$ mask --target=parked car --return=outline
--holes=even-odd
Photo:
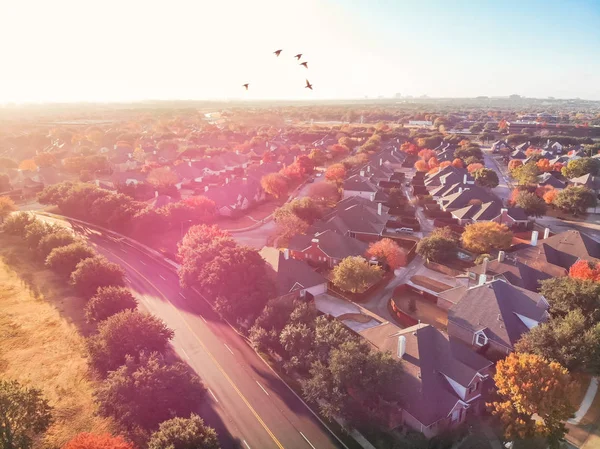
[[[404,227],[400,228],[396,228],[395,231],[397,233],[412,233],[414,232],[413,229],[407,227]]]

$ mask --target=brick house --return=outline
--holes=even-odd
[[[478,414],[484,409],[485,397],[489,387],[489,380],[493,364],[460,341],[451,337],[430,325],[420,324],[403,329],[387,322],[380,325],[360,331],[361,336],[368,340],[377,350],[390,352],[395,358],[401,360],[404,369],[402,378],[398,380],[398,385],[402,392],[399,417],[391,424],[392,428],[403,426],[422,433],[428,438],[461,425],[470,414]]]
[[[364,256],[368,248],[368,244],[358,239],[337,233],[331,230],[327,230],[311,235],[296,235],[290,241],[288,247],[292,258],[305,261],[313,265],[319,265],[331,268],[335,266],[343,259],[350,256]]]
[[[504,224],[511,228],[517,226],[525,226],[530,222],[524,210],[519,207],[514,207],[504,208],[499,201],[490,201],[490,202],[478,204],[471,204],[463,208],[451,211],[452,216],[457,220],[460,225],[482,222],[495,222],[499,224]]]

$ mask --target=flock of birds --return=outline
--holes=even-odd
[[[313,90],[312,88],[312,84],[310,83],[308,79],[306,79],[306,83],[305,88],[310,88],[308,89]],[[281,49],[280,49],[273,52],[276,56],[277,57],[279,57],[283,50]],[[304,66],[307,70],[308,68],[308,61],[304,61],[299,64],[299,65]],[[302,54],[300,53],[294,56],[299,62],[302,57]],[[249,88],[249,84],[251,83],[247,83],[242,85],[242,87],[244,87],[247,91]]]

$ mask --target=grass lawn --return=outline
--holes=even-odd
[[[53,414],[55,421],[41,441],[36,442],[35,448],[60,447],[78,432],[112,432],[115,427],[112,421],[94,415],[95,409],[92,396],[96,383],[89,375],[85,354],[83,332],[89,331],[83,319],[81,299],[70,296],[71,292],[66,283],[51,272],[42,268],[17,246],[18,239],[0,233],[0,376],[4,379],[15,379],[24,384],[41,389],[54,408]]]

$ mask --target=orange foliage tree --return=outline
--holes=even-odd
[[[462,160],[458,158],[455,158],[452,162],[452,166],[458,168],[463,168],[464,166],[464,164]]]
[[[168,187],[176,184],[179,180],[177,174],[171,171],[170,167],[160,167],[152,170],[149,172],[147,179],[148,182],[156,187]]]
[[[472,173],[482,168],[484,168],[484,165],[480,163],[472,163],[467,166],[467,171],[470,173]]]
[[[261,185],[265,192],[271,195],[276,198],[280,198],[287,195],[289,186],[286,177],[279,173],[271,173],[266,175],[261,178]]]
[[[135,446],[131,443],[126,441],[120,436],[113,436],[107,433],[103,434],[80,433],[64,445],[61,449],[135,449]]]
[[[19,165],[19,169],[21,170],[30,171],[36,171],[37,169],[37,165],[33,159],[27,159],[22,161]]]
[[[385,262],[392,270],[402,267],[406,265],[406,254],[400,246],[392,240],[387,238],[381,240],[373,243],[372,242],[367,251],[367,255],[370,257],[374,257]]]
[[[438,157],[434,157],[436,156],[432,157],[428,160],[428,164],[429,168],[435,168],[439,166],[439,162],[437,158]]]
[[[435,151],[434,151],[430,149],[423,149],[418,152],[418,156],[424,161],[427,161],[433,157],[437,156],[436,155]]]
[[[548,159],[540,159],[536,164],[539,170],[543,173],[552,171],[552,168]]]
[[[556,362],[549,362],[544,358],[537,355],[524,353],[511,353],[507,358],[498,362],[494,379],[500,400],[489,404],[493,415],[498,416],[505,426],[505,437],[510,438],[518,438],[523,439],[535,436],[544,436],[552,449],[557,447],[567,431],[564,422],[573,416],[575,409],[570,400],[574,392],[571,378],[567,370]],[[543,420],[533,420],[534,413],[538,415]]]
[[[334,157],[339,157],[345,155],[347,155],[350,151],[350,150],[347,146],[339,144],[335,144],[331,146],[330,150],[331,152]]]
[[[552,164],[552,171],[554,171],[561,172],[563,167],[566,165],[564,164],[559,162]]]
[[[581,259],[571,266],[569,270],[569,276],[573,278],[582,279],[587,280],[600,281],[600,265]]]
[[[442,169],[451,165],[452,163],[449,161],[444,161],[439,164],[439,168]],[[462,161],[461,162],[462,164]]]
[[[418,151],[418,147],[414,144],[409,142],[406,142],[401,145],[400,150],[410,155],[417,155]]]
[[[428,167],[427,163],[423,160],[418,160],[414,165],[414,166],[417,171],[424,172],[428,171]]]
[[[40,167],[49,167],[55,164],[56,162],[56,158],[54,154],[50,153],[41,153],[37,155],[36,155],[34,159],[34,162]]]
[[[508,164],[508,169],[511,170],[512,170],[523,165],[523,163],[522,161],[517,159],[512,159],[514,160],[510,160]]]
[[[346,176],[346,169],[342,163],[332,164],[332,165],[328,167],[325,173],[325,177],[327,180],[335,182],[339,184],[343,181]]]
[[[546,191],[543,196],[544,201],[548,204],[553,204],[558,192],[556,189],[553,189]]]

